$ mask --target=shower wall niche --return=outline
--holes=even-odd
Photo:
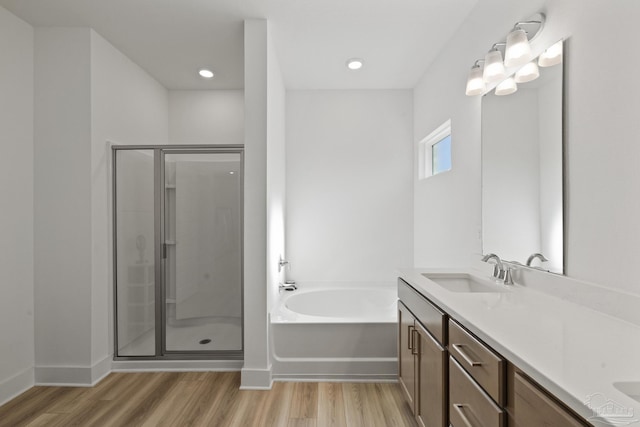
[[[162,146],[149,148],[114,147],[114,221],[116,328],[115,353],[117,358],[168,358],[193,357],[234,359],[242,357],[242,149],[238,147],[206,147]]]

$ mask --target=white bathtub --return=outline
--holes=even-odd
[[[279,300],[271,314],[271,345],[273,356],[273,374],[275,379],[308,379],[373,380],[378,381],[395,380],[397,373],[397,292],[395,283],[333,283],[327,284],[308,283],[300,285],[297,291],[282,291]]]

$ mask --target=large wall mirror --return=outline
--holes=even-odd
[[[519,83],[516,93],[499,97],[492,92],[485,95],[482,100],[482,205],[483,253],[495,253],[505,260],[515,261],[525,264],[532,255],[541,253],[546,261],[542,262],[539,256],[530,260],[532,266],[563,275],[564,270],[563,171],[563,66],[561,58],[556,64],[539,68],[539,78],[526,83]]]

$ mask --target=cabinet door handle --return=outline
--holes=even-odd
[[[408,325],[407,339],[408,349],[413,351],[413,335],[412,331],[414,328],[414,326],[412,325]]]
[[[464,345],[462,344],[452,344],[452,346],[460,355],[464,360],[467,363],[473,367],[480,366],[484,363],[475,361],[469,357],[469,356],[463,349]]]
[[[463,410],[463,408],[467,405],[457,404],[452,404],[452,405],[456,411],[457,411],[466,427],[473,427],[469,420],[466,416]]]
[[[419,333],[417,329],[415,327],[412,331],[412,339],[413,347],[411,353],[414,355],[418,355],[419,353],[418,347],[419,341]],[[418,337],[418,341],[416,341],[416,334]]]

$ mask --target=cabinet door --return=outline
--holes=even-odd
[[[418,375],[416,408],[415,413],[419,424],[424,427],[445,427],[449,424],[447,414],[448,410],[447,369],[447,351],[416,321],[418,356]]]
[[[537,427],[541,426],[550,427],[584,427],[586,424],[579,420],[549,397],[520,373],[516,372],[514,379],[514,418],[516,427]]]
[[[415,318],[401,302],[398,302],[398,323],[399,327],[398,336],[398,356],[399,364],[398,368],[399,376],[399,382],[406,398],[413,412],[415,412],[416,361],[414,355],[414,345],[413,340],[415,333]]]

